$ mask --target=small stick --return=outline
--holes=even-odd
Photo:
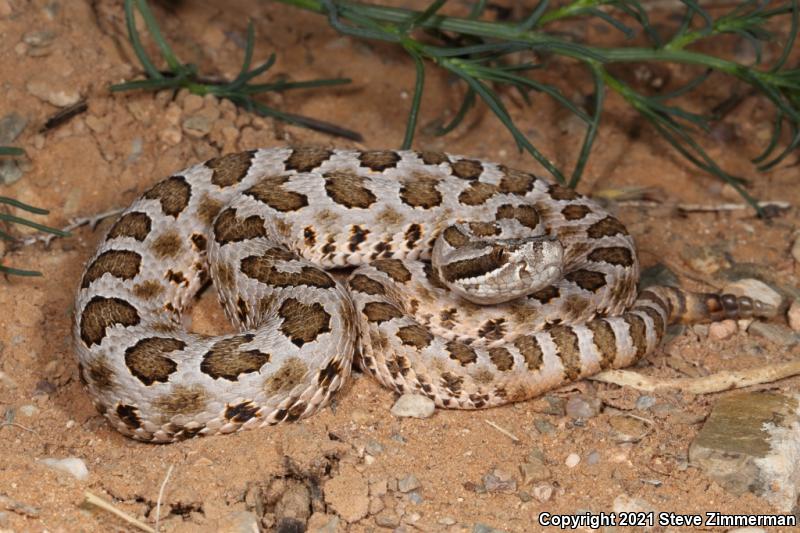
[[[125,208],[117,208],[105,212],[85,217],[80,217],[72,219],[70,223],[62,229],[62,231],[69,232],[85,225],[89,225],[91,229],[95,229],[99,222],[107,218],[115,216],[123,212]],[[52,234],[39,233],[20,240],[23,246],[27,246],[39,242],[44,242],[47,247],[50,243],[57,236]]]
[[[155,531],[159,532],[160,514],[161,503],[162,501],[165,487],[172,473],[174,465],[170,464],[169,468],[161,485],[158,496],[156,510],[156,516]]]
[[[717,205],[705,204],[678,204],[677,208],[685,213],[696,212],[711,212],[734,211],[749,209],[751,207],[747,204],[741,203],[726,203]],[[757,204],[763,209],[767,209],[777,211],[789,209],[792,205],[788,202],[782,201],[762,201]]]
[[[515,443],[521,443],[520,439],[507,430],[501,427],[493,422],[489,420],[485,420],[486,423],[492,427],[508,437]]]
[[[749,369],[740,371],[724,371],[698,378],[684,378],[670,379],[652,378],[629,370],[611,370],[602,372],[591,377],[589,379],[633,388],[641,391],[654,392],[677,389],[695,394],[706,394],[719,392],[771,382],[800,374],[800,360],[782,364]]]
[[[84,494],[86,504],[92,505],[111,513],[137,528],[148,533],[156,533],[156,530],[144,523],[124,512],[118,509],[109,503],[89,491],[85,491]]]

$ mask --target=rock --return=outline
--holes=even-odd
[[[611,435],[614,440],[619,443],[628,442],[637,442],[650,432],[650,428],[645,422],[627,415],[615,415],[609,418],[609,424],[612,428]]]
[[[14,141],[15,141],[25,128],[28,122],[26,118],[16,112],[12,112],[7,114],[0,119],[0,146],[10,145]]]
[[[713,323],[709,325],[709,330],[708,334],[711,339],[716,340],[724,340],[733,336],[738,330],[737,322],[731,319],[727,319],[722,321]]]
[[[504,533],[503,531],[481,523],[476,523],[473,528],[471,533]]]
[[[621,494],[614,499],[613,508],[614,513],[655,513],[656,511],[655,507],[647,501],[637,498],[631,497],[625,494]]]
[[[717,402],[706,422],[689,448],[690,463],[703,469],[709,477],[727,490],[737,495],[749,491],[761,496],[777,508],[787,512],[791,510],[800,492],[800,462],[796,460],[800,453],[800,397],[772,393],[750,392],[724,397]]]
[[[216,531],[223,533],[259,533],[260,529],[259,520],[255,513],[248,511],[238,511],[227,515],[218,521]]]
[[[344,465],[339,475],[325,482],[323,489],[325,502],[340,516],[348,523],[355,522],[367,516],[369,506],[368,485],[365,479],[350,465]]]
[[[16,160],[11,158],[0,159],[0,184],[6,185],[10,185],[18,181],[23,176],[23,172]]]
[[[543,419],[534,419],[533,423],[535,428],[539,433],[543,435],[552,433],[557,429],[554,425],[548,421]]]
[[[73,88],[67,87],[67,81],[52,75],[42,74],[36,76],[27,82],[26,87],[27,91],[34,96],[57,107],[67,107],[73,105],[79,101],[81,97],[79,91]]]
[[[371,455],[375,456],[379,455],[384,451],[384,447],[378,442],[374,440],[369,440],[365,447],[365,451]]]
[[[775,308],[780,308],[782,302],[782,298],[780,294],[765,283],[755,278],[744,278],[724,286],[721,292],[733,294],[737,296],[746,296],[769,305]]]
[[[87,480],[89,476],[89,472],[84,461],[82,459],[73,457],[63,459],[47,458],[40,459],[38,462],[53,469],[68,473],[77,479],[81,481]]]
[[[599,463],[601,458],[600,454],[598,451],[594,450],[595,451],[592,451],[588,454],[586,463],[589,465],[595,465]]]
[[[637,398],[636,402],[635,407],[640,410],[647,410],[653,407],[656,403],[656,398],[652,396],[646,395],[642,395]]]
[[[748,328],[747,332],[752,335],[764,338],[781,346],[788,347],[795,345],[800,341],[800,336],[789,328],[781,324],[767,322],[753,321]]]
[[[371,499],[368,511],[369,515],[376,515],[385,509],[385,505],[382,499],[376,497]]]
[[[800,263],[800,233],[795,238],[791,250],[791,254],[796,262]]]
[[[397,528],[400,524],[400,518],[395,512],[386,510],[375,516],[375,524],[380,527],[389,528]]]
[[[552,474],[549,468],[539,459],[529,457],[529,461],[519,465],[519,469],[521,476],[521,484],[524,486],[551,478]]]
[[[424,500],[423,496],[418,492],[416,491],[411,491],[413,492],[409,492],[407,496],[409,500],[410,501],[416,505],[417,505],[421,504]]]
[[[306,525],[308,533],[336,533],[340,530],[339,526],[340,520],[338,516],[320,513],[314,513],[310,518]]]
[[[456,524],[456,520],[450,517],[443,517],[437,520],[438,524],[447,526],[451,526]]]
[[[311,497],[309,489],[302,483],[298,481],[291,480],[275,506],[274,513],[279,522],[284,518],[298,520],[304,524],[309,518],[311,514]]]
[[[189,117],[183,121],[182,126],[183,131],[188,135],[194,137],[199,138],[209,134],[214,123],[209,118],[202,115],[195,115]]]
[[[546,414],[557,416],[564,416],[566,412],[566,403],[565,399],[557,396],[548,395],[541,398],[548,403],[546,405],[543,409],[539,409],[536,411]]]
[[[26,417],[32,417],[36,416],[39,412],[39,410],[36,406],[31,404],[20,406],[19,411],[20,414]]]
[[[565,461],[565,465],[569,468],[573,468],[579,464],[581,459],[579,455],[574,453],[570,453],[567,457]]]
[[[190,93],[185,95],[182,101],[182,105],[183,111],[187,114],[191,114],[202,109],[203,105],[203,99],[201,96],[194,94]]]
[[[395,403],[391,409],[391,414],[397,417],[403,417],[426,418],[430,417],[433,413],[435,409],[435,405],[433,401],[425,396],[414,394],[403,394]]]
[[[397,480],[398,490],[403,493],[407,493],[413,490],[420,488],[420,483],[416,477],[412,474],[409,474],[404,477]]]
[[[517,486],[516,480],[514,478],[511,474],[499,468],[495,468],[490,472],[483,476],[483,484],[487,492],[513,493],[516,492]]]
[[[553,492],[553,488],[550,484],[544,483],[533,487],[532,494],[535,499],[543,503],[548,501],[552,498]]]
[[[600,411],[602,403],[597,397],[590,397],[582,395],[570,397],[566,404],[566,414],[571,417],[577,419],[587,419],[596,416]]]
[[[792,330],[796,332],[800,332],[800,300],[794,300],[789,308],[787,312],[787,318],[789,325]]]
[[[306,529],[306,524],[303,520],[302,522],[294,518],[281,518],[277,520],[276,528],[275,529],[276,533],[305,533]]]

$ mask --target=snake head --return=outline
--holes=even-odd
[[[433,258],[434,268],[437,268],[441,279],[452,291],[475,303],[488,305],[505,302],[531,294],[561,279],[564,253],[561,243],[554,238],[547,235],[516,239],[503,239],[470,243],[443,254],[434,254]]]

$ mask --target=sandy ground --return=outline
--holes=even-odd
[[[160,527],[165,531],[237,531],[253,512],[265,530],[297,531],[300,523],[327,531],[491,531],[536,531],[539,513],[609,512],[622,497],[663,512],[775,512],[755,495],[732,496],[687,462],[687,449],[717,397],[664,392],[646,409],[638,391],[584,381],[532,401],[480,412],[437,411],[430,419],[396,419],[388,413],[395,397],[368,378],[357,373],[331,406],[303,423],[160,446],[137,443],[118,434],[96,413],[80,383],[71,343],[72,302],[83,267],[110,223],[105,220],[95,231],[85,227],[49,245],[5,246],[4,264],[43,271],[42,278],[8,277],[0,281],[0,412],[7,423],[0,427],[0,528],[16,531],[135,531],[115,516],[82,504],[87,490],[153,527],[162,480],[173,469],[162,495]],[[247,21],[254,19],[257,33],[256,60],[274,51],[279,56],[272,75],[284,74],[295,80],[346,75],[355,81],[347,87],[270,96],[268,102],[284,110],[324,119],[359,131],[366,139],[361,145],[248,115],[225,102],[164,93],[109,94],[108,85],[138,76],[138,64],[127,46],[121,2],[0,0],[0,117],[16,111],[28,124],[14,143],[27,151],[22,179],[0,187],[0,193],[52,211],[42,221],[61,228],[71,219],[125,206],[157,180],[196,161],[230,151],[295,143],[380,148],[400,145],[413,84],[413,67],[401,52],[386,45],[361,42],[334,33],[323,18],[264,1],[174,2],[156,10],[164,31],[184,60],[199,64],[202,71],[231,78],[238,68]],[[611,95],[597,143],[579,191],[590,194],[628,186],[650,187],[658,203],[611,206],[637,240],[643,265],[668,264],[689,288],[718,287],[735,275],[757,276],[778,288],[796,288],[800,271],[789,252],[799,222],[796,206],[767,223],[748,212],[678,215],[673,206],[679,202],[716,204],[740,201],[729,188],[691,168],[618,99]],[[451,136],[430,136],[434,121],[446,121],[457,111],[463,89],[440,71],[430,70],[416,146],[461,153],[540,171],[528,156],[519,154],[498,121],[481,105]],[[771,110],[762,98],[748,97],[715,128],[707,149],[726,169],[752,178],[753,195],[800,204],[796,155],[766,175],[755,174],[749,162],[769,136]],[[650,376],[679,377],[779,363],[798,353],[742,331],[725,340],[709,339],[707,328],[689,328],[637,369]],[[532,108],[509,92],[506,100],[523,131],[560,164],[571,163],[583,129],[548,99],[535,96]],[[589,81],[575,65],[557,64],[542,75],[553,81],[564,80],[568,98],[577,99],[590,91]],[[206,291],[193,315],[196,329],[221,332],[224,319],[213,291]],[[38,128],[59,109],[50,102],[70,101],[77,95],[87,99],[88,111],[43,134]],[[634,442],[619,442],[611,423],[622,412],[648,419],[646,436]],[[658,78],[668,84],[688,79],[690,71],[680,68],[630,68],[626,77],[641,85]],[[39,463],[40,458],[82,458],[90,474],[83,482]],[[702,110],[739,89],[721,77],[688,104]],[[580,395],[602,406],[602,412],[583,421],[564,415],[563,401]],[[550,472],[527,486],[518,468],[534,457]],[[799,377],[760,387],[780,391],[797,390]],[[572,453],[581,459],[575,467],[565,464]],[[514,433],[516,442],[489,423]]]

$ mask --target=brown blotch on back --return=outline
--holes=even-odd
[[[332,156],[333,152],[330,150],[312,147],[295,148],[285,162],[285,167],[290,170],[294,170],[301,173],[312,171],[320,166]]]
[[[371,295],[382,295],[386,293],[382,284],[362,274],[357,274],[352,276],[348,282],[350,288],[356,291]]]
[[[629,333],[636,351],[635,356],[637,360],[644,356],[647,352],[646,331],[646,324],[642,318],[632,313],[626,313],[623,317],[624,321],[629,325]]]
[[[416,223],[411,223],[404,233],[404,237],[406,241],[406,245],[408,249],[413,249],[421,237],[422,233],[422,227]]]
[[[663,335],[665,329],[665,325],[661,315],[655,310],[649,307],[641,306],[637,310],[644,313],[648,315],[653,322],[654,326],[654,330],[659,343]]]
[[[182,272],[169,269],[165,274],[165,279],[174,284],[179,285],[187,286],[189,283],[189,281]]]
[[[597,319],[588,322],[586,325],[592,331],[594,343],[600,354],[600,366],[604,369],[611,367],[617,354],[616,336],[613,329],[607,321],[602,319]]]
[[[423,162],[428,165],[439,165],[443,163],[451,163],[447,155],[441,152],[431,151],[418,151],[417,154]]]
[[[163,259],[176,257],[182,252],[183,246],[182,240],[180,234],[174,230],[167,230],[155,238],[150,245],[151,249],[156,256]]]
[[[528,205],[516,206],[505,204],[506,205],[499,206],[496,213],[496,217],[499,219],[514,219],[524,226],[533,229],[538,226],[540,219],[539,214],[536,208]]]
[[[580,376],[581,370],[581,365],[578,336],[570,326],[561,325],[557,325],[551,327],[547,330],[556,346],[563,365],[566,378],[571,381],[576,379]]]
[[[490,222],[469,222],[468,225],[470,230],[475,236],[480,237],[496,236],[501,234],[502,230],[498,224]]]
[[[296,357],[290,357],[285,360],[279,369],[276,370],[270,377],[265,380],[264,389],[270,394],[287,393],[302,382],[308,372],[308,367],[302,360]]]
[[[207,245],[207,241],[206,237],[202,234],[198,233],[193,233],[190,238],[193,246],[197,252],[205,252]]]
[[[450,246],[454,248],[458,248],[464,246],[470,242],[469,237],[463,233],[455,226],[450,225],[443,231],[442,235],[444,239]]]
[[[400,198],[406,204],[412,207],[419,207],[425,209],[429,209],[440,205],[442,201],[442,195],[437,188],[439,179],[433,176],[417,173],[409,179],[404,181],[400,191]]]
[[[103,391],[107,390],[113,386],[115,382],[115,374],[108,362],[108,358],[103,354],[91,360],[82,370],[85,375],[84,379],[90,383],[99,390]]]
[[[571,204],[564,207],[561,212],[565,219],[569,221],[578,220],[583,218],[592,212],[590,208],[586,206],[578,204]]]
[[[242,272],[249,277],[260,281],[266,284],[281,287],[291,287],[303,285],[321,288],[331,288],[335,286],[335,282],[328,273],[318,268],[307,266],[303,266],[299,272],[289,272],[276,269],[274,265],[274,259],[262,256],[249,256],[241,260],[240,267]]]
[[[446,345],[447,351],[448,349],[450,359],[457,361],[463,366],[477,362],[477,355],[474,349],[464,343],[459,341],[451,340]]]
[[[243,423],[255,417],[259,410],[259,406],[250,401],[244,401],[234,405],[227,405],[223,416],[228,420],[237,423]]]
[[[606,279],[604,274],[599,272],[591,271],[583,269],[579,269],[568,273],[564,275],[564,279],[574,283],[584,290],[595,292],[606,285]]]
[[[442,387],[447,389],[452,395],[457,395],[461,392],[463,381],[463,377],[447,372],[441,373],[441,383]]]
[[[543,288],[530,295],[533,298],[539,301],[543,305],[560,296],[560,290],[556,287],[551,285]]]
[[[381,172],[389,168],[394,168],[400,160],[400,156],[396,152],[390,151],[364,151],[358,157],[363,167],[367,167],[374,171]]]
[[[170,376],[177,368],[177,363],[164,355],[176,351],[183,350],[186,346],[184,342],[178,339],[158,337],[144,338],[125,350],[125,363],[131,373],[147,386],[151,385],[156,382],[167,382]]]
[[[605,247],[593,250],[587,257],[588,260],[598,262],[603,262],[614,265],[628,267],[633,265],[633,258],[631,250],[626,247]]]
[[[362,311],[369,321],[379,323],[402,317],[403,315],[402,311],[395,306],[391,304],[383,302],[367,302],[364,306]]]
[[[283,320],[280,329],[296,346],[300,347],[307,343],[315,341],[320,334],[330,332],[330,316],[320,303],[305,304],[294,298],[287,298],[278,310],[278,314]]]
[[[147,214],[139,212],[131,212],[123,215],[117,220],[108,233],[107,239],[112,239],[120,237],[131,237],[140,242],[144,240],[151,230],[152,222],[150,218]]]
[[[458,198],[459,202],[465,205],[475,206],[484,204],[489,199],[496,194],[498,190],[496,186],[485,182],[477,181],[470,183],[469,187],[464,190],[460,193]]]
[[[505,318],[497,318],[488,320],[479,328],[478,333],[479,337],[492,341],[502,339],[506,330]]]
[[[117,325],[128,326],[139,325],[140,317],[135,307],[124,300],[117,298],[107,298],[96,296],[91,299],[82,312],[80,320],[80,336],[83,342],[89,347],[95,344],[99,344],[106,335],[106,328]]]
[[[188,206],[189,200],[191,193],[191,188],[184,177],[180,176],[173,176],[158,183],[149,190],[143,194],[143,198],[157,200],[160,202],[162,211],[165,215],[176,217]]]
[[[201,412],[205,409],[208,399],[208,392],[201,386],[196,384],[191,386],[175,385],[170,393],[160,396],[153,401],[153,406],[161,412],[165,417],[170,418],[176,415],[192,416]]]
[[[289,212],[298,210],[308,205],[308,198],[303,194],[293,191],[284,188],[284,184],[289,181],[289,177],[285,175],[264,177],[243,193],[248,195],[278,211],[283,212]]]
[[[637,300],[643,300],[652,302],[660,308],[663,309],[666,315],[669,316],[671,309],[671,305],[657,294],[653,291],[649,290],[643,290],[638,296]]]
[[[573,200],[579,198],[580,195],[573,189],[556,184],[550,184],[548,188],[549,195],[555,200]]]
[[[210,182],[220,187],[227,187],[235,184],[241,182],[247,173],[251,166],[255,151],[248,151],[244,152],[229,154],[208,160],[205,164],[214,171]]]
[[[619,234],[624,235],[629,235],[623,224],[617,219],[609,215],[593,224],[587,228],[587,235],[593,239],[598,239],[607,236],[611,236]]]
[[[438,274],[437,269],[433,268],[431,264],[427,262],[423,264],[423,270],[425,274],[426,278],[430,284],[434,287],[442,289],[448,289],[447,285],[440,279]]]
[[[480,161],[465,159],[460,160],[451,164],[453,174],[461,179],[470,180],[475,180],[479,178],[483,171],[483,167]]]
[[[371,232],[359,225],[352,225],[351,227],[348,248],[351,252],[355,252],[359,250],[360,245],[366,240],[368,235]]]
[[[467,279],[479,277],[499,268],[507,263],[508,259],[507,254],[504,248],[500,246],[493,246],[489,252],[483,255],[474,258],[456,261],[441,266],[440,269],[443,279],[450,282],[460,279]]]
[[[325,189],[329,197],[336,203],[344,206],[348,208],[367,208],[376,202],[376,196],[368,189],[364,186],[365,178],[356,174],[351,170],[339,170],[325,173]]]
[[[325,367],[319,371],[317,378],[317,382],[319,386],[327,390],[332,384],[333,380],[343,372],[341,360],[332,359]]]
[[[227,265],[223,263],[217,263],[217,280],[221,287],[228,289],[232,289],[235,285],[235,279],[233,270]]]
[[[222,378],[231,381],[236,381],[240,375],[259,371],[263,365],[269,362],[271,356],[255,349],[240,349],[242,345],[251,342],[255,337],[251,334],[244,334],[227,338],[217,342],[203,357],[200,367],[201,371],[215,379]]]
[[[214,219],[223,207],[223,203],[213,198],[206,194],[201,199],[198,205],[197,212],[199,218],[204,222],[209,225],[213,222]]]
[[[514,361],[513,357],[506,348],[499,346],[490,348],[488,351],[490,359],[498,370],[503,371],[512,370]]]
[[[403,344],[413,346],[419,349],[422,349],[430,345],[434,337],[427,329],[422,327],[417,324],[406,326],[404,326],[398,329],[397,334]]]
[[[107,273],[117,278],[124,280],[128,280],[134,278],[139,272],[141,264],[141,256],[136,252],[125,250],[109,250],[99,255],[87,269],[82,281],[81,287],[86,288],[95,280]]]
[[[519,350],[525,361],[527,369],[531,371],[535,371],[540,369],[543,362],[543,353],[537,338],[531,335],[517,337],[513,344]]]
[[[139,415],[139,411],[135,406],[123,404],[118,404],[115,411],[120,420],[130,429],[138,429],[141,425],[141,419]]]
[[[390,278],[399,283],[404,283],[410,280],[412,276],[410,272],[400,260],[396,259],[379,259],[372,262],[371,265],[382,272],[388,275]]]
[[[499,186],[499,190],[504,193],[519,195],[524,195],[532,190],[537,178],[529,173],[511,169],[501,165],[499,169],[503,174]]]

